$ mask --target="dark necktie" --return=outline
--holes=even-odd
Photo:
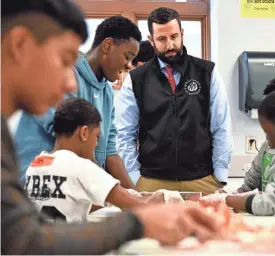
[[[176,82],[173,76],[173,68],[171,66],[167,65],[165,68],[167,72],[167,78],[171,86],[172,91],[174,94],[176,87]]]

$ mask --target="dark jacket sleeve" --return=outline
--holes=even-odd
[[[102,254],[117,248],[124,243],[131,240],[140,238],[143,233],[143,227],[136,216],[131,212],[124,213],[100,223],[71,224],[63,223],[57,223],[53,224],[47,223],[43,217],[39,214],[33,204],[27,197],[24,190],[19,183],[19,178],[14,151],[10,136],[6,127],[3,129],[3,121],[2,119],[1,130],[1,225],[1,254],[34,254],[38,255],[45,254]]]

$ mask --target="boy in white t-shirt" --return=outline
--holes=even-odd
[[[51,153],[43,152],[35,158],[26,172],[26,188],[29,197],[35,204],[39,210],[46,213],[54,219],[58,218],[65,219],[69,222],[76,222],[85,221],[88,213],[93,205],[103,206],[108,202],[120,208],[129,208],[148,203],[150,202],[163,201],[163,195],[158,195],[146,199],[133,196],[120,186],[119,181],[111,176],[107,172],[91,161],[98,139],[101,134],[101,117],[97,109],[90,103],[83,99],[76,98],[63,101],[58,107],[54,117],[53,127],[56,137],[55,147]]]

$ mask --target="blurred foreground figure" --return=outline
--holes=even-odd
[[[87,30],[83,15],[71,1],[65,0],[19,0],[2,0],[1,37],[1,73],[2,77],[1,110],[1,229],[2,236],[1,245],[1,254],[101,254],[117,248],[127,241],[144,237],[154,238],[163,243],[173,244],[190,234],[197,234],[202,239],[208,238],[220,228],[215,220],[210,216],[195,208],[188,208],[181,205],[163,205],[146,207],[120,214],[101,223],[92,224],[70,224],[64,223],[50,224],[39,214],[19,183],[19,175],[17,161],[12,140],[5,121],[18,109],[22,109],[32,114],[41,115],[51,106],[55,106],[58,101],[63,98],[64,94],[75,90],[75,86],[70,76],[72,66],[76,59],[79,46],[87,39]]]

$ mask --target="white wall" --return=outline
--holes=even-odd
[[[227,89],[229,102],[231,109],[232,122],[233,126],[234,146],[234,155],[245,155],[245,135],[251,135],[256,136],[259,143],[265,140],[265,136],[256,120],[252,120],[239,110],[238,75],[238,69],[237,60],[240,54],[244,51],[275,51],[275,19],[261,19],[241,18],[240,13],[240,0],[211,0],[211,58],[216,63],[226,85]]]

